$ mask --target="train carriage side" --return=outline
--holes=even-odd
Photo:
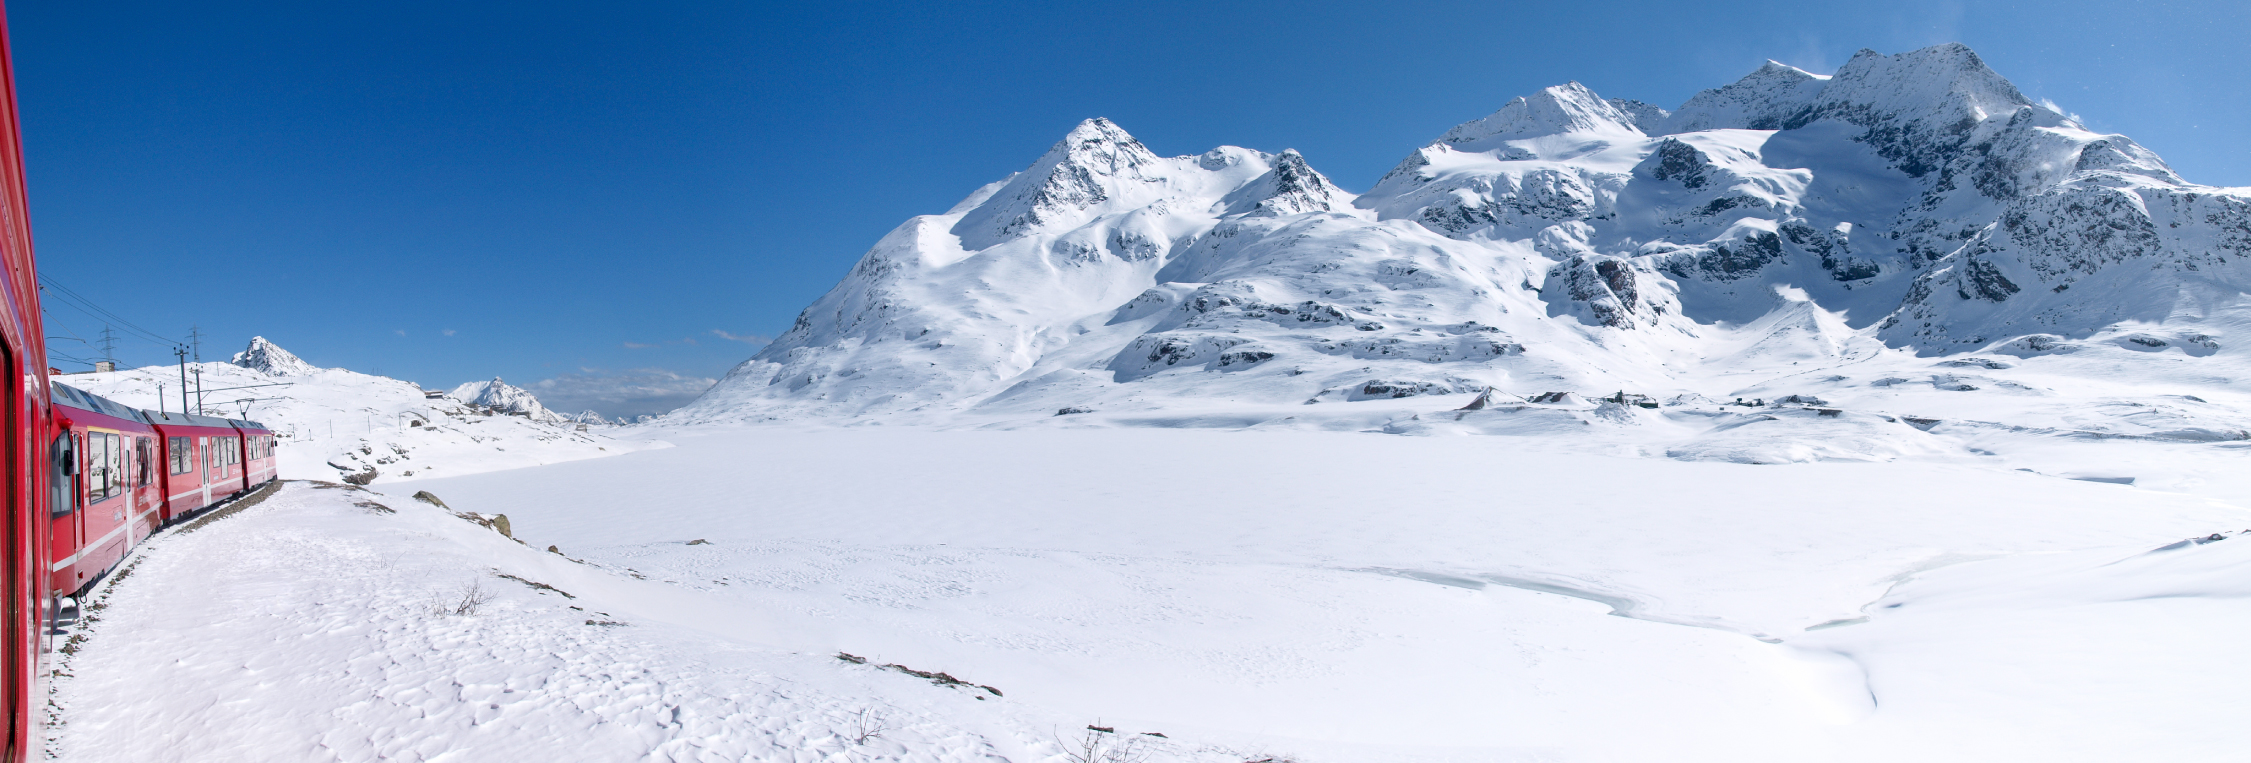
[[[232,420],[239,433],[241,446],[241,464],[245,482],[245,489],[254,489],[271,481],[279,475],[274,450],[276,442],[270,428],[258,422],[246,420]]]
[[[44,704],[43,627],[50,614],[46,593],[49,562],[46,501],[54,463],[50,457],[51,412],[43,326],[32,243],[10,51],[4,9],[0,7],[0,372],[8,376],[0,392],[0,415],[5,415],[8,437],[0,439],[1,467],[6,473],[5,507],[0,509],[0,763],[28,762],[42,745],[37,709]]]
[[[155,412],[143,410],[142,415],[152,421],[158,433],[164,498],[161,513],[162,522],[169,523],[241,492],[245,487],[239,461],[241,432],[227,419],[193,414]]]
[[[49,511],[50,548],[53,554],[48,588],[51,595],[73,595],[95,582],[122,560],[129,549],[155,530],[162,491],[154,466],[157,431],[134,409],[62,384],[51,384],[55,441],[63,461]]]

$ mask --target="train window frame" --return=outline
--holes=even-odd
[[[155,482],[155,472],[153,464],[155,450],[153,437],[135,437],[135,443],[133,472],[136,478],[135,487],[145,487]]]
[[[192,438],[186,437],[166,437],[167,459],[171,475],[180,475],[189,473],[193,468],[192,463]]]
[[[86,477],[83,481],[86,504],[99,503],[117,497],[123,493],[122,483],[124,475],[122,467],[123,453],[119,445],[120,435],[110,432],[90,431],[87,435],[85,451],[87,466]]]

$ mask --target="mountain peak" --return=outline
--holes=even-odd
[[[1094,117],[1083,120],[1072,129],[1057,146],[1089,142],[1102,142],[1119,143],[1138,142],[1133,137],[1113,122],[1104,117]]]
[[[1829,81],[1819,97],[1824,106],[1937,119],[1951,122],[1965,118],[1980,121],[1989,116],[2010,113],[2020,107],[2035,105],[2010,82],[1993,70],[1967,45],[1948,43],[1888,56],[1865,49],[1855,54]]]
[[[1489,151],[1504,141],[1575,132],[1608,132],[1640,135],[1633,117],[1575,80],[1512,100],[1488,116],[1455,126],[1439,139],[1464,151]]]
[[[1106,118],[1096,117],[1080,122],[1031,166],[964,215],[952,230],[967,249],[981,249],[1011,240],[1113,198],[1121,186],[1150,180],[1145,170],[1160,160],[1127,132]]]
[[[261,336],[255,336],[244,351],[233,356],[229,362],[235,365],[277,376],[290,376],[307,374],[320,370]]]
[[[1735,82],[1722,87],[1700,91],[1674,111],[1659,132],[1663,134],[1674,134],[1712,129],[1777,129],[1785,119],[1810,106],[1830,79],[1772,60],[1767,60],[1759,67]]]
[[[1272,160],[1271,169],[1265,177],[1245,187],[1242,196],[1258,199],[1255,209],[1259,215],[1276,216],[1331,210],[1342,203],[1337,197],[1342,193],[1327,178],[1312,168],[1296,149],[1286,149]]]

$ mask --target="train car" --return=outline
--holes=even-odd
[[[158,473],[158,432],[138,410],[62,384],[51,384],[56,455],[62,465],[50,509],[50,594],[77,597],[112,570],[128,551],[156,529],[164,496]]]
[[[248,489],[242,447],[243,433],[230,419],[192,414],[144,411],[140,414],[153,425],[161,438],[163,496],[161,523],[170,523]]]
[[[46,503],[55,462],[49,456],[51,406],[45,371],[48,367],[31,234],[12,67],[4,8],[0,8],[0,370],[7,380],[0,387],[0,416],[5,416],[7,437],[0,444],[6,478],[4,505],[0,505],[0,763],[27,762],[43,746],[36,711],[45,702],[43,658],[49,563]]]
[[[275,454],[276,438],[268,427],[258,422],[246,420],[231,420],[240,434],[242,445],[242,459],[247,489],[255,489],[275,479],[279,475]]]

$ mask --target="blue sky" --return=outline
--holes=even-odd
[[[1967,43],[2033,98],[2050,98],[2097,129],[2132,135],[2194,182],[2251,186],[2251,4],[2135,2],[1342,3],[930,4],[836,3],[187,3],[18,0],[8,3],[41,272],[161,339],[203,330],[205,359],[222,359],[259,333],[315,362],[444,386],[498,375],[533,388],[556,407],[635,415],[677,405],[785,327],[887,230],[1025,166],[1081,118],[1109,116],[1161,154],[1191,154],[1225,143],[1272,151],[1294,147],[1347,190],[1363,190],[1413,148],[1524,93],[1566,81],[1668,107],[1741,76],[1769,57],[1825,74],[1862,47],[1890,53],[1953,40]],[[105,321],[61,303],[49,307],[58,352],[89,359]],[[169,349],[120,329],[119,360],[130,365],[170,362]]]

